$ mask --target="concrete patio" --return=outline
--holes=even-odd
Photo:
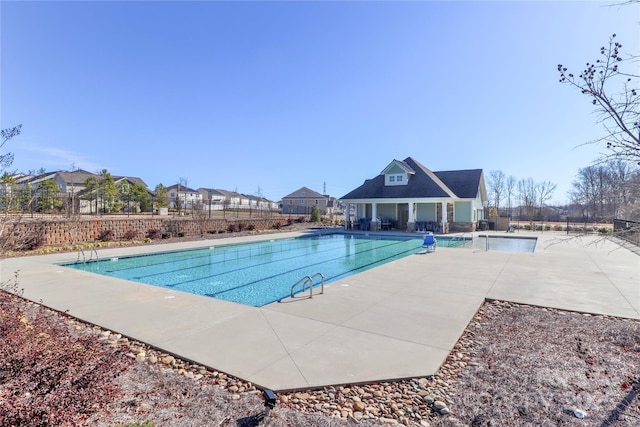
[[[55,264],[75,260],[78,254],[72,253],[5,259],[0,264],[1,279],[6,280],[19,270],[19,284],[26,298],[145,343],[181,357],[274,390],[304,389],[332,384],[356,383],[432,375],[440,366],[485,298],[496,299],[576,311],[640,319],[640,256],[611,241],[588,237],[567,239],[563,234],[543,233],[539,237],[535,253],[480,251],[458,248],[439,248],[433,254],[413,255],[325,286],[325,293],[311,299],[297,298],[256,308],[70,269]],[[127,248],[98,249],[101,258],[278,238],[294,237],[300,233],[279,234]]]

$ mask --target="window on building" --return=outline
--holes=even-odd
[[[317,199],[315,201],[315,205],[319,205],[317,204],[319,203]]]
[[[300,200],[300,205],[304,205],[305,204],[305,200]]]
[[[292,205],[293,205],[293,200],[289,200],[289,204]]]
[[[389,177],[389,182],[395,182],[395,176],[391,175]]]
[[[402,175],[398,175],[396,178],[397,182],[401,182],[403,181],[403,177]]]

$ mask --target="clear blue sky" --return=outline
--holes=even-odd
[[[607,6],[615,2],[223,2],[90,2],[1,2],[1,128],[23,124],[23,133],[3,149],[15,153],[15,170],[70,170],[73,166],[95,172],[105,168],[114,175],[139,176],[153,189],[159,183],[169,186],[185,178],[189,187],[211,187],[262,195],[275,201],[303,186],[340,197],[379,173],[392,160],[411,156],[434,171],[465,169],[501,170],[507,175],[557,183],[553,201],[564,202],[578,169],[592,164],[601,148],[580,145],[603,135],[587,97],[558,82],[557,63],[563,63],[579,73],[586,62],[597,59],[599,49],[614,32],[628,53],[639,53],[640,6]]]

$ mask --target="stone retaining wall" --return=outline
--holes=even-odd
[[[202,219],[154,217],[152,218],[100,218],[73,220],[60,219],[56,220],[25,220],[21,222],[12,224],[7,229],[12,237],[17,240],[30,239],[37,235],[43,245],[59,245],[89,242],[100,240],[142,240],[155,230],[159,230],[159,235],[184,236],[196,236],[223,232],[249,230],[258,230],[274,228],[284,225],[286,221],[282,219]]]
[[[474,222],[454,222],[452,223],[448,223],[449,228],[448,231],[449,233],[472,232],[476,230],[476,223]]]

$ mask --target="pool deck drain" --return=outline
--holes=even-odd
[[[640,319],[640,256],[609,241],[596,242],[596,237],[568,238],[560,234],[540,234],[535,253],[480,251],[458,248],[438,248],[435,253],[412,255],[325,286],[325,293],[312,299],[298,298],[256,308],[62,267],[55,264],[75,260],[78,255],[69,253],[6,259],[0,261],[0,280],[8,280],[19,270],[19,284],[26,298],[185,358],[277,391],[318,387],[333,384],[359,383],[431,375],[436,372],[485,298],[598,314]],[[101,258],[299,236],[303,233],[276,234],[125,248],[98,249]]]

